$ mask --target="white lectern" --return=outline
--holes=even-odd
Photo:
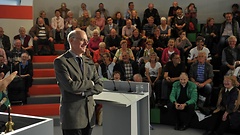
[[[149,106],[149,91],[150,87],[148,83],[139,83],[135,82],[117,81],[113,83],[112,81],[104,81],[104,92],[98,95],[95,95],[94,98],[97,102],[103,104],[103,135],[150,135],[150,127],[149,129],[150,122],[149,117],[150,119]],[[138,94],[133,92],[128,92],[130,88],[130,86],[132,91],[136,91],[135,87],[140,84],[144,86],[144,91],[142,94]],[[114,87],[114,84],[118,91],[113,91]]]

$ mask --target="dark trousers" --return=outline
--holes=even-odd
[[[38,49],[38,45],[46,45],[50,47],[51,52],[52,54],[55,50],[54,47],[54,43],[50,41],[47,39],[39,39],[36,41],[37,40],[33,40],[34,52],[37,53],[41,50]]]
[[[205,126],[206,124],[207,126],[207,130],[214,131],[220,135],[224,133],[228,128],[230,124],[229,123],[229,116],[226,121],[222,121],[222,117],[225,111],[220,111],[216,113],[213,113],[211,117],[207,118],[204,122],[204,123],[206,122]]]
[[[63,135],[91,135],[92,133],[92,129],[89,125],[88,123],[88,126],[82,129],[62,129],[62,131]]]
[[[168,107],[172,113],[173,115],[174,120],[175,118],[175,123],[179,125],[179,124],[184,125],[189,125],[189,123],[190,123],[193,116],[195,112],[194,113],[195,107],[195,105],[193,104],[189,104],[191,105],[186,106],[184,110],[178,110],[175,108],[175,104],[171,103],[170,104],[169,102]]]

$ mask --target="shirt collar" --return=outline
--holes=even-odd
[[[233,89],[233,85],[230,89],[225,88],[225,92],[229,92]]]

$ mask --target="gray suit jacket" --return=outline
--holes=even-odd
[[[95,103],[92,95],[101,93],[103,88],[103,84],[100,80],[95,67],[93,61],[83,55],[84,73],[82,73],[77,62],[72,54],[68,51],[60,56],[54,60],[54,66],[56,77],[57,82],[60,88],[61,93],[60,110],[60,120],[62,129],[76,129],[85,128],[89,122],[90,126],[94,126],[94,122],[93,116],[95,108]],[[82,96],[81,92],[85,92],[85,96]],[[94,86],[92,82],[94,82]]]
[[[105,37],[109,35],[110,33],[110,29],[108,24],[106,25],[105,25],[103,30],[104,34]],[[113,27],[111,28],[113,28],[116,30],[117,36],[119,32],[119,29],[116,23],[115,25],[113,22]]]

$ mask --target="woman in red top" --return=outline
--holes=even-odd
[[[95,51],[94,52],[93,59],[94,63],[96,63],[100,64],[101,63],[103,59],[102,60],[102,55],[106,53],[109,53],[109,51],[110,50],[106,49],[106,44],[104,42],[100,42],[99,45],[99,49]]]
[[[94,37],[90,38],[89,42],[88,47],[91,52],[93,52],[99,49],[99,43],[104,41],[102,40],[101,36],[100,38],[99,31],[98,30],[94,30],[93,32],[93,36]]]
[[[162,55],[161,60],[163,65],[165,65],[169,60],[170,62],[170,58],[169,58],[171,54],[176,53],[180,55],[180,54],[179,50],[175,47],[175,40],[174,39],[170,39],[168,42],[168,47],[164,49]]]

